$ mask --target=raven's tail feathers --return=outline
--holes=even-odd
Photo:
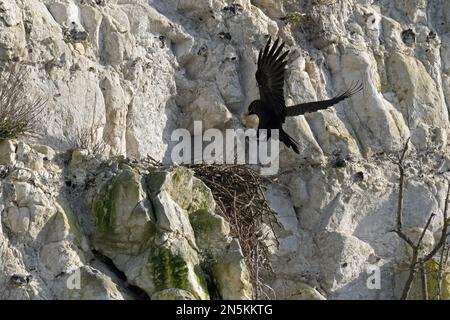
[[[280,135],[279,139],[289,148],[292,148],[295,153],[299,154],[299,150],[298,143],[282,129],[280,129]]]

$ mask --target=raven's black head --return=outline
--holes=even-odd
[[[248,108],[247,112],[246,112],[241,115],[242,122],[246,127],[253,128],[257,129],[259,122],[259,114],[261,110],[259,102],[259,100],[254,100],[248,107]]]
[[[257,114],[257,108],[258,104],[257,101],[254,101],[249,105],[248,110],[248,115]]]

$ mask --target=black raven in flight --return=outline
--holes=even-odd
[[[301,115],[307,113],[325,109],[345,99],[362,90],[362,84],[358,83],[350,89],[331,99],[321,101],[298,104],[290,107],[286,107],[284,96],[284,77],[285,67],[287,63],[285,59],[290,51],[283,52],[284,42],[279,45],[280,39],[277,39],[271,47],[271,37],[264,48],[259,51],[257,70],[255,75],[258,84],[260,95],[260,99],[252,102],[248,108],[248,115],[256,114],[259,118],[258,135],[260,129],[267,129],[267,139],[270,139],[270,129],[279,129],[279,140],[283,142],[286,146],[292,148],[294,152],[299,153],[298,145],[296,141],[285,132],[282,127],[286,117]]]

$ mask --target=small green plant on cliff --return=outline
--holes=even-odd
[[[296,12],[289,13],[286,17],[285,19],[286,23],[293,27],[297,26],[303,22],[305,18],[305,15],[300,13],[301,12],[294,11]]]
[[[93,122],[90,127],[80,129],[76,129],[75,138],[75,145],[77,148],[86,149],[90,154],[95,155],[103,154],[106,149],[106,145],[103,140],[100,134],[103,128],[103,124],[100,122]]]
[[[314,0],[312,3],[313,6],[318,6],[333,5],[339,2],[335,0]]]
[[[103,135],[104,125],[98,117],[96,110],[97,100],[97,96],[95,96],[95,99],[92,116],[92,120],[90,126],[81,128],[77,128],[75,132],[75,138],[74,143],[75,147],[87,150],[90,154],[94,155],[98,155],[103,154],[106,150],[106,145],[103,139]]]
[[[26,85],[26,81],[29,73],[27,68],[24,65],[11,63],[0,66],[0,140],[7,139],[14,139],[24,135],[36,134],[36,120],[45,106],[46,100],[38,95],[32,95]]]

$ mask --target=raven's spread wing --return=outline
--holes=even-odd
[[[271,114],[272,112],[281,123],[284,122],[286,114],[286,108],[283,89],[284,85],[284,73],[287,62],[285,59],[289,52],[289,51],[282,53],[284,46],[284,41],[279,46],[280,39],[277,39],[271,47],[271,39],[270,37],[265,47],[259,51],[258,62],[258,68],[256,74],[260,95],[260,100],[262,101],[265,108],[270,108]]]
[[[361,91],[363,87],[362,83],[357,82],[356,84],[351,86],[352,87],[341,94],[331,99],[320,101],[304,103],[298,104],[293,106],[287,107],[286,114],[287,117],[302,115],[306,113],[314,112],[325,109],[338,103],[344,100]]]

